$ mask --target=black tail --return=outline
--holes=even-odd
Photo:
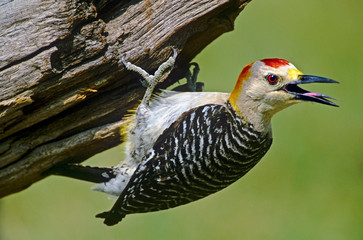
[[[77,179],[96,183],[100,183],[107,182],[111,179],[116,177],[116,174],[113,168],[108,168],[104,167],[104,168],[97,167],[85,166],[74,164],[66,164],[64,165],[58,166],[51,169],[47,172],[47,174],[58,175],[69,177]]]
[[[115,210],[111,210],[108,212],[104,212],[96,215],[96,218],[103,218],[104,220],[104,224],[111,226],[115,225],[121,221],[126,215],[119,212],[113,211]]]

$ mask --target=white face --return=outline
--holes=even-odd
[[[298,76],[303,74],[291,64],[292,63],[276,68],[265,65],[262,61],[257,61],[251,66],[249,79],[243,82],[243,88],[244,94],[256,104],[259,111],[261,112],[273,114],[291,105],[300,102],[296,100],[294,95],[287,92],[283,88],[290,82],[298,80]]]

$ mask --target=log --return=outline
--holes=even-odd
[[[127,71],[120,61],[123,55],[129,61],[144,68],[151,73],[172,54],[173,47],[179,52],[175,68],[164,82],[159,86],[165,88],[183,77],[191,60],[206,46],[223,33],[233,30],[234,20],[250,0],[200,0],[196,1],[180,0],[134,0],[130,1],[104,0],[97,1],[11,0],[0,2],[0,194],[0,198],[22,190],[47,176],[45,172],[56,165],[68,162],[79,163],[98,153],[120,144],[120,128],[125,122],[122,117],[131,109],[135,108],[144,91],[135,73]]]

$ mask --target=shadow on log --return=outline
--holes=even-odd
[[[127,60],[152,72],[172,54],[172,47],[179,51],[175,69],[160,87],[166,87],[183,77],[190,61],[211,42],[223,33],[233,30],[234,20],[250,0],[202,0],[194,1],[182,0],[160,1],[143,0],[123,1],[110,0],[90,1],[30,1],[14,0],[1,3],[0,12],[0,197],[17,192],[45,177],[43,173],[55,165],[67,162],[81,162],[96,154],[122,143],[118,132],[123,122],[122,118],[127,111],[135,107],[144,90],[135,74],[126,70],[120,60],[124,53]]]

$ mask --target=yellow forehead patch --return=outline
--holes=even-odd
[[[295,80],[299,78],[298,77],[299,75],[303,75],[303,73],[297,69],[295,68],[290,68],[292,69],[288,70],[288,75],[291,80]]]

